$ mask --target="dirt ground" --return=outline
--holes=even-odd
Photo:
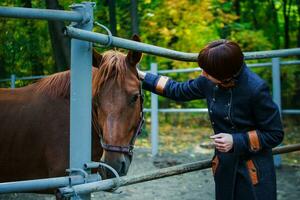
[[[207,200],[214,199],[214,184],[210,168],[205,170],[204,170],[166,178],[120,188],[115,193],[102,192],[92,193],[92,199],[119,200],[170,200],[191,200],[200,199]],[[130,168],[128,175],[140,174],[154,170],[163,167],[195,161],[210,158],[211,154],[209,152],[205,154],[186,152],[177,154],[169,153],[164,153],[153,160],[149,149],[139,148],[134,151],[134,159]],[[279,169],[277,169],[278,200],[288,200],[299,199],[300,195],[300,167],[284,165]],[[17,200],[15,199],[30,200],[36,199],[43,200],[50,200],[55,199],[54,196],[48,195],[24,194],[10,194],[8,195],[0,195],[0,200]]]

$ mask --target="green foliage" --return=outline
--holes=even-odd
[[[52,53],[49,36],[47,24],[45,21],[37,21],[21,19],[12,19],[0,18],[0,26],[2,31],[0,35],[0,40],[1,44],[0,49],[0,63],[1,71],[0,78],[7,78],[11,74],[15,74],[20,77],[20,76],[33,75],[39,75],[44,74],[53,73],[53,64]],[[21,6],[21,1],[7,1],[0,5],[11,6]],[[39,1],[32,1],[33,7],[40,7],[45,6]]]
[[[254,51],[284,48],[284,24],[283,1],[277,0],[255,0],[251,1],[243,0],[228,1],[224,0],[146,0],[138,2],[139,28],[141,37],[143,42],[185,52],[199,52],[202,47],[209,42],[221,38],[226,38],[238,42],[244,51]],[[53,57],[47,22],[44,21],[0,18],[0,25],[1,29],[0,36],[0,78],[7,78],[13,73],[20,77],[31,75],[50,74],[55,72]],[[283,106],[299,106],[295,99],[299,96],[300,89],[296,83],[300,81],[299,68],[282,68],[283,88],[289,92],[283,93]],[[119,37],[131,38],[130,1],[116,1],[117,32]],[[151,62],[158,62],[159,69],[190,68],[197,67],[196,63],[181,62],[149,55],[144,55],[141,65],[142,70],[149,70]],[[299,34],[299,17],[297,1],[291,1],[289,24],[290,47],[297,47],[297,34]],[[107,0],[98,0],[94,12],[94,19],[110,28],[109,19],[109,13]],[[190,108],[195,107],[205,107],[205,101],[196,101],[181,103],[172,101],[165,98],[159,98],[160,107]],[[183,81],[199,76],[199,72],[193,73],[173,73],[167,75],[176,80]],[[266,68],[253,69],[265,79],[271,85],[271,70]],[[8,0],[0,2],[0,6],[23,6],[23,0],[16,1]],[[64,10],[69,10],[69,4],[82,2],[80,0],[60,0],[59,3]],[[39,8],[45,8],[45,1],[31,0],[32,7]],[[103,29],[95,26],[94,31],[104,33]],[[146,99],[150,99],[150,94],[146,91]],[[270,60],[258,60],[257,62],[270,62]],[[146,107],[150,107],[150,102],[146,101]],[[103,51],[108,49],[101,48],[97,49]]]
[[[263,50],[272,49],[272,44],[264,35],[263,31],[247,30],[241,30],[239,31],[232,31],[230,37],[229,35],[229,39],[234,41],[238,43],[244,51],[248,52],[253,51],[259,51]]]
[[[211,4],[209,0],[195,1],[183,0],[181,1],[160,1],[156,1],[157,6],[153,8],[149,8],[145,10],[145,14],[142,18],[140,26],[142,39],[146,42],[176,50],[188,52],[197,52],[208,42],[218,38],[216,30],[209,27],[210,26],[214,18],[210,10]],[[152,61],[155,61],[160,64],[159,69],[185,68],[193,66],[195,64],[187,63],[163,59],[165,58],[154,57]]]

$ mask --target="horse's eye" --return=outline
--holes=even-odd
[[[136,94],[132,96],[130,100],[130,104],[133,104],[138,100],[139,94]]]

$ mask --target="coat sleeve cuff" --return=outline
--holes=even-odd
[[[254,153],[260,151],[262,148],[261,143],[259,138],[259,134],[257,130],[253,130],[245,133],[237,133],[232,135],[233,137],[233,143],[234,153],[239,154],[250,153],[250,152]]]
[[[165,76],[161,76],[149,73],[147,73],[144,80],[143,81],[143,86],[142,84],[143,89],[159,94],[163,94],[164,92],[165,86],[166,86],[169,79],[169,78]]]
[[[258,131],[256,130],[252,130],[248,132],[247,131],[247,135],[249,142],[249,148],[250,152],[256,152],[260,150],[261,150],[261,143],[259,139]]]

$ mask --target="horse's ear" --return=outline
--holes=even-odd
[[[130,50],[127,55],[126,58],[129,62],[132,65],[130,66],[135,66],[136,64],[140,62],[142,55],[142,53],[137,51],[134,51]],[[132,36],[132,40],[139,42],[141,41],[139,36],[135,34]]]
[[[102,60],[102,55],[98,52],[94,49],[96,48],[93,48],[92,59],[92,65],[97,68],[99,68]]]

